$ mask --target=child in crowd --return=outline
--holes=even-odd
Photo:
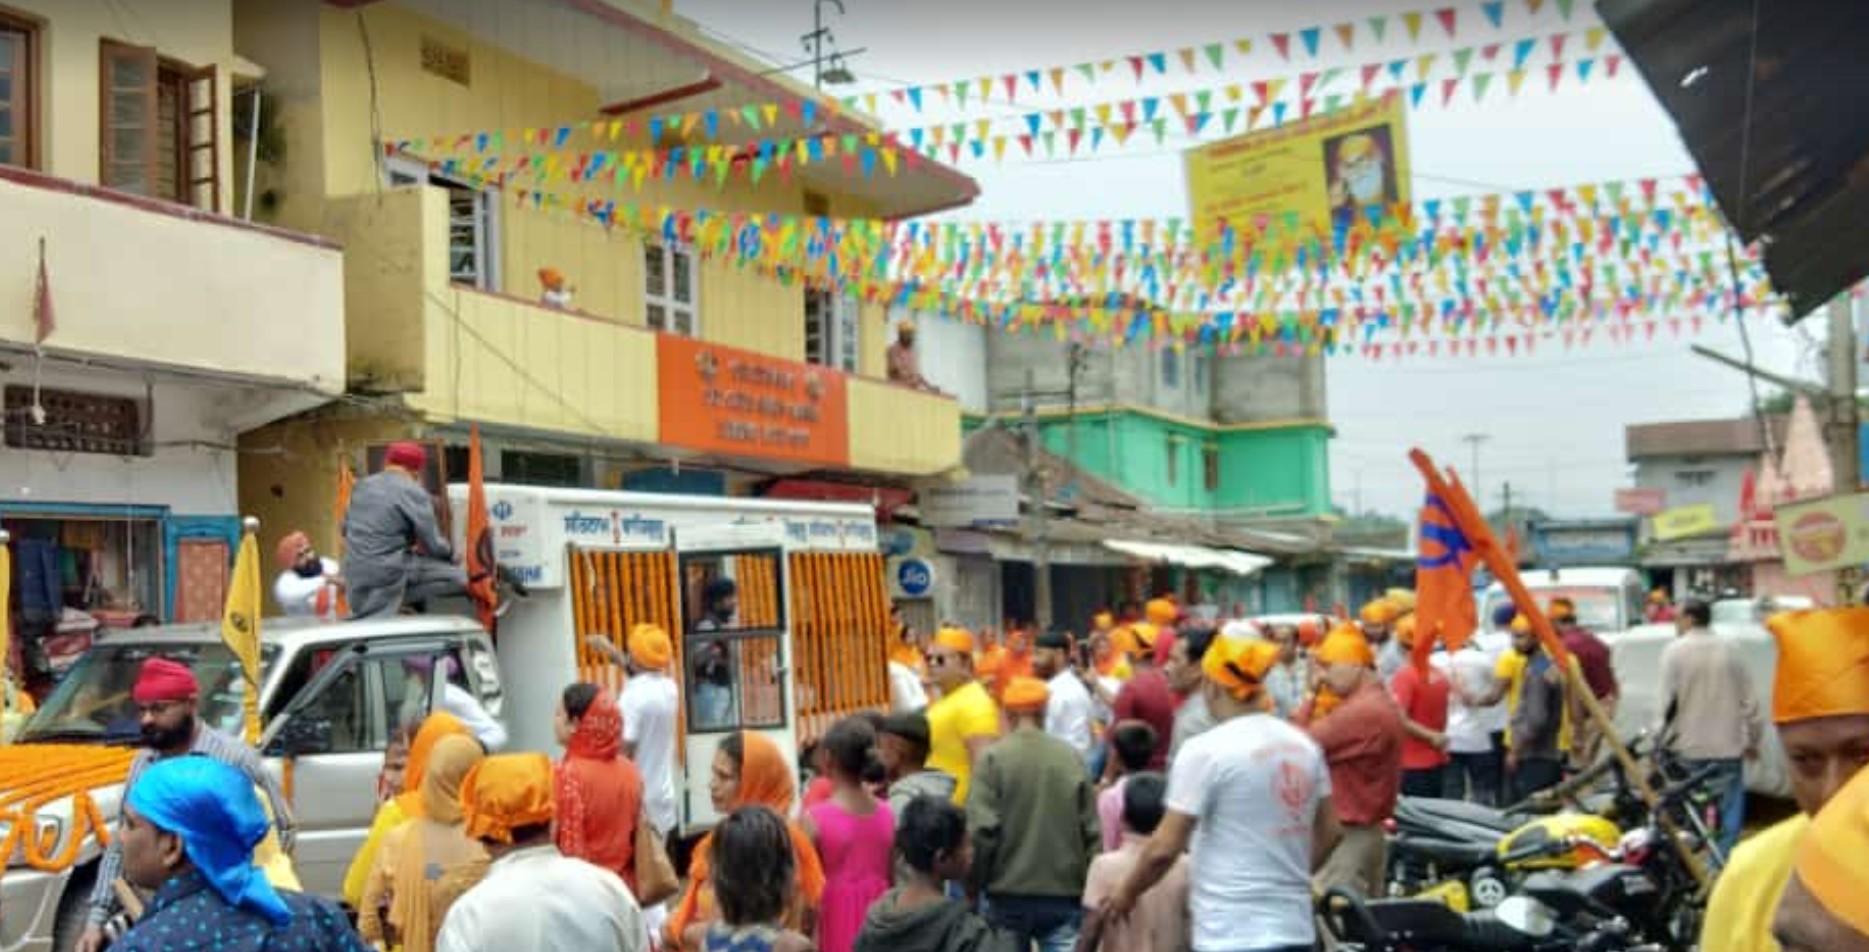
[[[1118,778],[1098,795],[1097,808],[1102,830],[1102,846],[1105,852],[1116,850],[1122,843],[1121,817],[1123,810],[1123,792],[1129,776],[1145,771],[1154,752],[1159,736],[1151,725],[1141,721],[1122,721],[1111,732],[1111,745],[1117,764]]]
[[[713,832],[710,858],[712,888],[720,919],[712,923],[691,925],[683,934],[684,946],[704,952],[812,952],[816,948],[810,939],[781,925],[793,886],[795,871],[794,851],[787,822],[771,809],[758,805],[739,808],[719,824]]]
[[[944,796],[922,795],[911,800],[903,811],[896,836],[900,873],[897,887],[871,906],[854,952],[1022,952],[1015,938],[992,927],[963,904],[948,900],[944,884],[967,878],[974,860],[964,813]]]
[[[1099,909],[1105,900],[1127,878],[1140,859],[1144,846],[1165,815],[1166,779],[1158,772],[1132,774],[1123,785],[1122,838],[1121,846],[1092,860],[1082,901],[1087,913],[1076,952],[1179,952],[1190,947],[1188,857],[1180,856],[1165,877],[1141,896],[1133,912],[1124,920],[1103,922]]]
[[[890,808],[868,790],[863,780],[875,755],[876,736],[868,719],[851,717],[835,723],[822,740],[821,750],[831,787],[829,798],[808,810],[804,824],[823,862],[827,882],[818,916],[818,940],[820,952],[851,952],[870,906],[889,889],[895,824]]]

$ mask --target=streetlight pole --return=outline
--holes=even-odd
[[[1471,450],[1471,469],[1473,496],[1478,499],[1484,499],[1483,488],[1480,476],[1480,446],[1490,440],[1490,436],[1482,433],[1472,433],[1462,436],[1461,440],[1469,445]]]
[[[830,32],[824,25],[822,13],[825,3],[835,6],[840,16],[847,13],[841,0],[813,0],[814,30],[805,37],[811,53],[815,88],[822,89],[824,80],[824,54],[823,49],[825,41],[833,38]]]

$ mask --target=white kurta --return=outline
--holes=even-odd
[[[338,588],[330,579],[341,577],[339,564],[332,559],[320,557],[324,576],[307,578],[290,569],[280,573],[274,582],[274,596],[285,616],[316,616],[325,621],[338,621]]]
[[[647,948],[648,933],[640,908],[622,880],[614,874],[584,861],[563,856],[553,844],[518,850],[491,863],[484,880],[461,897],[449,911],[438,936],[436,952],[640,952]]]

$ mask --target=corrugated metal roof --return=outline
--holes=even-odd
[[[1631,460],[1661,456],[1678,456],[1757,455],[1765,449],[1755,417],[1747,416],[1730,419],[1679,421],[1629,425],[1625,427],[1626,457]],[[1776,445],[1783,446],[1788,418],[1782,414],[1768,417]]]

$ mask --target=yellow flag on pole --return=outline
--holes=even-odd
[[[245,738],[248,744],[258,744],[260,727],[257,699],[260,687],[260,628],[262,589],[256,527],[251,521],[241,540],[229,585],[222,626],[222,638],[241,665],[246,682],[243,698],[245,721]]]

